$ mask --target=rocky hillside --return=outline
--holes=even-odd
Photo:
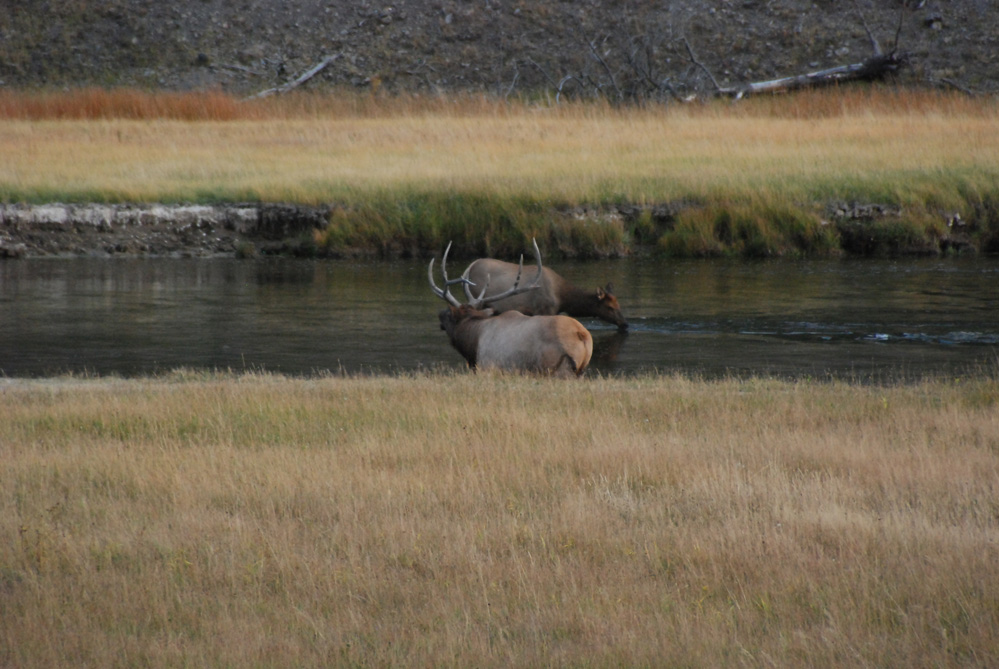
[[[909,54],[909,66],[898,75],[901,83],[959,88],[976,93],[999,93],[999,5],[993,0],[744,0],[645,2],[634,0],[410,0],[375,2],[359,0],[7,0],[0,4],[0,87],[133,86],[179,90],[211,87],[246,95],[290,81],[327,57],[334,59],[305,86],[431,92],[484,91],[498,95],[510,94],[584,96],[605,95],[613,99],[664,99],[863,61],[874,53],[874,39],[888,53],[898,36],[898,49]]]

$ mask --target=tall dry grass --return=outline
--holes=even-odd
[[[420,114],[491,114],[522,106],[489,96],[458,93],[446,96],[406,94],[388,96],[367,94],[361,95],[348,92],[318,93],[301,92],[264,98],[238,98],[218,90],[174,92],[119,88],[84,88],[62,91],[0,90],[0,118],[28,120],[82,120],[111,119],[207,121],[305,119],[340,117],[387,117]]]
[[[212,121],[339,117],[366,117],[421,115],[492,115],[547,108],[572,116],[582,113],[593,116],[605,115],[612,110],[633,108],[610,105],[605,101],[552,105],[550,100],[544,102],[459,92],[445,96],[400,93],[391,95],[357,94],[348,92],[314,93],[303,91],[263,98],[239,98],[219,90],[176,92],[122,88],[81,88],[66,90],[25,90],[7,89],[0,91],[0,118],[30,120],[139,119],[143,120],[168,119],[195,121]],[[814,119],[856,114],[876,114],[921,113],[955,115],[995,115],[994,105],[990,100],[929,90],[853,86],[800,91],[790,95],[757,96],[731,104],[674,104],[669,111],[696,116],[761,116],[792,119]],[[659,105],[646,105],[646,109],[667,109]]]
[[[995,375],[901,386],[877,386],[756,379],[703,382],[679,376],[554,382],[528,377],[453,374],[366,378],[289,379],[271,376],[177,376],[162,379],[6,381],[0,387],[0,593],[0,664],[11,666],[206,666],[452,665],[465,666],[614,665],[699,666],[995,666],[999,658],[999,390]]]
[[[896,96],[790,98],[786,107],[772,100],[733,105],[639,109],[589,105],[549,108],[477,98],[449,101],[415,98],[374,101],[298,98],[285,102],[240,103],[215,93],[191,97],[93,91],[90,95],[114,101],[93,103],[85,92],[66,99],[15,98],[0,106],[0,197],[6,200],[182,200],[245,199],[369,203],[413,193],[446,192],[569,203],[652,202],[683,200],[794,202],[859,197],[918,205],[961,206],[961,191],[993,190],[999,178],[994,158],[999,152],[999,115],[993,105],[950,97]]]
[[[238,99],[219,91],[209,91],[190,93],[144,91],[135,89],[116,89],[87,88],[68,91],[28,91],[7,90],[0,92],[0,118],[30,120],[75,120],[130,119],[136,120],[167,119],[191,121],[225,121],[237,119],[261,118],[264,114],[261,106],[241,105]]]

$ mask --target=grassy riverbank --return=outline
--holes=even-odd
[[[330,226],[311,240],[318,251],[438,249],[449,240],[468,253],[518,254],[526,237],[536,236],[551,255],[613,255],[641,247],[676,256],[723,255],[759,256],[999,251],[999,112],[994,102],[938,94],[860,89],[806,93],[786,97],[669,107],[621,108],[591,103],[553,107],[468,96],[456,98],[302,96],[241,102],[220,94],[145,94],[132,91],[81,91],[61,94],[7,93],[0,95],[0,199],[10,202],[200,202],[271,201],[335,205]]]
[[[309,379],[179,374],[159,379],[11,381],[0,382],[0,456],[5,465],[0,507],[0,664],[12,666],[288,666],[453,664],[458,666],[635,665],[991,666],[999,662],[999,600],[993,586],[999,557],[998,386],[995,376],[891,386],[744,379],[706,382],[678,376],[555,382],[536,378],[461,374]]]

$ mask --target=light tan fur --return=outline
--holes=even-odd
[[[580,376],[589,364],[593,349],[592,337],[583,325],[569,316],[527,316],[515,310],[496,315],[492,309],[480,310],[464,305],[460,307],[448,307],[440,313],[441,326],[448,334],[452,344],[465,358],[471,367],[492,368],[513,371],[524,371],[566,377]]]

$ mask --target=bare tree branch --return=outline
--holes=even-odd
[[[599,54],[592,41],[587,38],[585,40],[592,54],[601,65],[605,71],[612,85],[616,91],[619,100],[623,100],[624,96],[616,81],[613,73],[604,58]]]
[[[897,27],[892,48],[892,53],[896,52],[898,48],[903,25],[904,12],[904,8],[899,9],[899,18]]]
[[[669,77],[665,77],[661,80],[657,79],[653,69],[654,52],[653,47],[644,37],[634,38],[634,46],[627,54],[627,62],[635,73],[638,82],[644,82],[654,97],[662,96],[664,91],[676,100],[680,98],[672,84]],[[639,96],[639,91],[635,90],[631,94],[635,97]],[[644,58],[644,67],[639,56],[640,52]]]
[[[520,76],[519,68],[514,64],[515,70],[513,79],[507,89],[504,97],[507,98],[510,96],[515,89]]]
[[[534,66],[551,84],[557,88],[558,84],[542,66],[532,59],[528,57],[526,60],[527,63]]]
[[[722,91],[722,88],[715,78],[711,71],[698,60],[685,36],[681,39],[687,51],[690,61],[699,68],[704,71],[711,80],[717,91]]]
[[[878,41],[870,29],[863,14],[860,9],[855,0],[854,0],[853,4],[856,12],[871,42],[875,55],[881,55],[883,52]]]
[[[564,85],[569,82],[574,80],[581,85],[583,82],[578,79],[573,75],[566,75],[557,83],[556,103],[560,103],[560,97],[561,97]]]

